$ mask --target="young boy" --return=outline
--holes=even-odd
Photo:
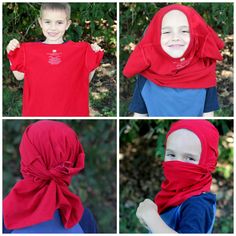
[[[140,204],[137,210],[137,216],[142,224],[146,227],[153,233],[212,233],[216,209],[216,196],[210,192],[212,178],[211,174],[215,169],[217,163],[219,135],[218,131],[209,121],[203,120],[183,120],[173,123],[166,137],[166,142],[165,159],[163,163],[163,168],[165,179],[162,183],[161,190],[156,196],[154,202],[149,199],[147,199]]]
[[[74,42],[70,41],[64,42],[63,37],[66,31],[69,27],[71,23],[70,16],[70,5],[66,3],[45,3],[41,6],[39,22],[42,32],[45,37],[45,42],[36,42],[20,43],[15,39],[11,40],[7,47],[7,51],[13,73],[17,80],[24,79],[23,102],[22,116],[89,116],[89,82],[92,78],[96,69],[99,65],[103,56],[103,51],[98,45],[85,42]]]
[[[135,113],[136,116],[213,116],[213,111],[219,108],[217,97],[216,82],[216,60],[222,60],[219,50],[223,48],[223,43],[218,37],[216,33],[210,28],[196,11],[189,7],[178,4],[174,4],[163,8],[155,15],[145,33],[143,38],[137,46],[129,58],[123,72],[126,77],[138,76],[132,101],[129,108],[130,111]]]

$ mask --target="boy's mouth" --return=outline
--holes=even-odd
[[[173,49],[179,49],[184,47],[184,45],[182,44],[172,44],[167,47],[169,47]]]
[[[48,35],[52,37],[54,37],[58,35],[58,33],[54,32],[47,32]]]

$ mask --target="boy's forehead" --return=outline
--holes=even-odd
[[[162,20],[162,27],[168,27],[173,25],[174,26],[189,26],[189,23],[187,17],[182,11],[176,10],[172,10],[168,12],[164,15],[164,16]]]
[[[181,149],[185,149],[189,151],[194,150],[192,151],[196,152],[201,150],[201,142],[199,138],[196,134],[189,130],[185,129],[179,129],[170,134],[167,139],[166,147],[169,148],[175,149],[180,147]]]
[[[66,19],[67,17],[67,15],[65,11],[64,10],[56,9],[46,9],[42,10],[41,14],[41,18],[45,18],[49,19],[53,18],[62,19]]]

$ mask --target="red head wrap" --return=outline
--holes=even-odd
[[[52,219],[56,209],[59,209],[62,221],[66,229],[70,228],[79,222],[83,213],[83,207],[80,198],[74,194],[68,189],[72,176],[84,168],[84,152],[75,132],[64,123],[53,121],[39,121],[27,127],[23,135],[20,146],[21,162],[21,172],[23,176],[23,180],[19,181],[4,200],[3,205],[4,222],[7,229],[16,229],[26,227]]]
[[[150,23],[146,32],[143,38],[131,54],[125,67],[122,73],[129,78],[139,73],[157,85],[175,88],[206,88],[216,86],[216,60],[223,60],[219,50],[223,48],[224,44],[214,31],[193,8],[178,4],[174,4],[165,7],[158,11]],[[163,16],[171,10],[179,10],[185,14],[189,22],[190,38],[190,43],[182,58],[173,58],[166,53],[161,46],[161,29]]]
[[[163,162],[163,168],[165,179],[161,186],[161,191],[157,194],[155,198],[155,202],[158,207],[158,212],[161,213],[170,207],[176,206],[180,204],[189,198],[193,196],[199,195],[205,192],[209,192],[212,180],[211,172],[214,171],[217,163],[218,153],[219,134],[217,129],[208,121],[204,120],[183,120],[173,123],[168,133],[167,132],[166,141],[170,134],[177,130],[182,129],[186,129],[196,134],[200,141],[202,149],[199,164],[195,164],[178,161],[171,161]]]

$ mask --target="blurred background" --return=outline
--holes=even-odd
[[[153,199],[160,190],[161,183],[164,179],[161,164],[164,158],[164,148],[165,136],[171,125],[175,120],[120,120],[120,232],[125,233],[147,233],[146,229],[140,224],[136,216],[136,211],[138,204],[146,198]],[[213,174],[213,182],[211,191],[216,194],[217,200],[217,207],[216,218],[214,226],[213,233],[233,233],[233,145],[234,136],[233,131],[233,120],[210,120],[217,128],[220,134],[219,155],[218,162],[216,170]]]
[[[101,66],[97,69],[94,77],[90,84],[90,116],[116,116],[116,32],[117,28],[116,15],[116,3],[70,3],[71,9],[71,17],[72,23],[65,35],[65,40],[82,41],[86,41],[90,43],[97,43],[103,48],[105,53]],[[17,81],[10,70],[9,66],[9,62],[6,56],[6,47],[10,40],[14,38],[18,39],[21,42],[32,42],[44,40],[41,29],[39,26],[38,22],[40,3],[17,3],[5,2],[3,5],[3,116],[21,116],[22,96],[23,81]]]
[[[215,114],[215,116],[225,117],[226,116],[233,116],[233,37],[233,3],[196,3],[194,2],[190,3],[184,2],[183,4],[194,8],[217,33],[225,43],[225,47],[222,51],[223,61],[217,62],[217,87],[220,109]],[[135,78],[128,79],[123,76],[122,71],[126,63],[129,56],[134,49],[136,45],[141,39],[144,32],[153,17],[158,10],[163,7],[175,3],[159,3],[152,2],[148,3],[120,3],[120,116],[129,116],[133,115],[128,112],[128,107],[132,98],[135,82]]]
[[[60,120],[68,124],[75,130],[84,149],[86,157],[85,164],[85,169],[76,176],[74,176],[70,187],[71,191],[80,196],[85,207],[90,208],[96,219],[99,233],[116,233],[116,206],[117,202],[116,195],[116,147],[116,121],[112,120]],[[21,179],[20,166],[19,144],[23,133],[26,127],[37,120],[4,120],[3,123],[3,198],[7,195],[16,182]]]

